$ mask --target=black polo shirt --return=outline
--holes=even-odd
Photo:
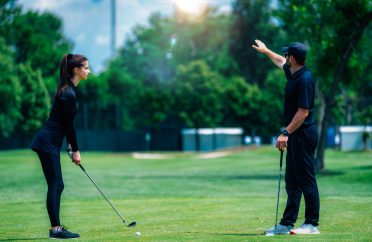
[[[73,151],[77,151],[79,150],[76,137],[76,132],[74,126],[74,119],[77,112],[78,106],[76,95],[77,89],[70,80],[67,87],[59,94],[55,97],[49,117],[47,121],[42,128],[38,133],[35,138],[31,146],[34,151],[41,150],[45,152],[51,153],[55,155],[59,155],[62,146],[63,140],[66,136],[67,143],[70,143]]]
[[[285,73],[287,80],[285,91],[284,103],[283,122],[284,126],[288,126],[288,125],[292,120],[296,113],[299,108],[308,109],[309,113],[304,122],[299,128],[300,129],[311,125],[315,123],[313,117],[314,106],[315,86],[314,79],[312,74],[306,66],[303,67],[297,71],[292,75],[287,64],[284,64],[283,69]]]

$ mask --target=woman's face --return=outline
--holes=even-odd
[[[89,65],[88,61],[84,61],[82,66],[79,68],[74,69],[76,70],[75,75],[77,75],[79,78],[79,80],[87,80],[88,76],[90,72]]]

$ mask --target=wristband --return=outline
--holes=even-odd
[[[284,128],[281,132],[281,134],[288,137],[289,135],[288,131],[285,129]]]

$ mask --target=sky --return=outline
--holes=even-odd
[[[25,10],[30,10],[42,12],[48,11],[60,17],[63,22],[63,30],[64,34],[74,45],[72,52],[82,54],[88,57],[91,69],[95,72],[98,73],[104,69],[109,59],[113,54],[111,43],[111,0],[18,0],[18,4]],[[157,12],[164,16],[169,16],[173,14],[176,6],[194,11],[200,9],[199,5],[207,4],[219,7],[220,11],[230,11],[232,0],[116,0],[116,49],[123,45],[126,37],[137,24],[146,25],[151,14]]]

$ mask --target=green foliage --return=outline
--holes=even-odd
[[[0,87],[1,96],[4,100],[1,107],[2,111],[0,116],[1,132],[4,135],[9,135],[18,125],[27,136],[39,128],[47,116],[50,106],[50,96],[54,95],[57,80],[59,71],[58,67],[61,57],[70,49],[71,45],[65,38],[62,33],[62,21],[54,15],[49,13],[41,13],[30,11],[26,12],[22,12],[20,7],[14,0],[4,0],[0,2],[0,19],[1,71],[1,80]]]
[[[9,36],[9,32],[10,32],[12,27],[11,25],[14,18],[14,16],[20,15],[21,13],[21,9],[19,6],[15,5],[16,0],[0,0],[0,37],[2,37],[6,39],[6,41]]]
[[[274,71],[270,72],[267,78],[263,83],[263,87],[259,88],[257,84],[248,84],[243,78],[239,77],[232,78],[224,82],[224,97],[223,101],[225,110],[224,117],[228,119],[223,122],[232,126],[239,126],[244,128],[248,134],[255,135],[259,135],[268,138],[278,133],[282,122],[282,113],[284,92],[283,92],[286,81],[282,71],[278,69],[274,69]]]
[[[159,126],[170,114],[174,101],[169,88],[151,87],[147,87],[145,88],[141,88],[138,93],[138,96],[135,101],[135,106],[131,108],[133,118],[138,128],[151,128]]]
[[[153,15],[149,20],[149,27],[137,26],[133,31],[133,35],[126,42],[120,52],[118,57],[114,62],[114,68],[122,67],[122,71],[126,71],[132,76],[144,83],[154,84],[159,83],[165,83],[171,79],[171,68],[169,60],[169,56],[167,59],[167,52],[170,47],[170,44],[172,32],[172,24],[169,19],[162,18],[158,15]]]
[[[16,65],[14,60],[10,49],[5,45],[5,42],[0,36],[0,96],[2,100],[0,103],[0,134],[6,137],[12,132],[21,118],[21,113],[20,111],[22,95],[22,91],[16,71]]]
[[[109,84],[107,79],[102,76],[96,76],[93,74],[91,75],[90,75],[88,80],[82,80],[79,84],[79,100],[90,103],[91,102],[100,102],[104,104],[108,102],[108,100],[110,100],[111,95],[109,91]],[[111,90],[114,91],[116,90]]]
[[[224,86],[224,100],[225,116],[228,120],[226,122],[232,126],[242,126],[249,133],[257,134],[257,124],[260,123],[260,107],[263,100],[262,94],[259,88],[256,84],[248,84],[243,78],[239,77],[235,77],[225,81]]]
[[[173,37],[175,41],[171,51],[174,62],[178,64],[186,64],[191,61],[200,60],[205,61],[211,69],[211,70],[216,71],[226,76],[231,76],[238,73],[238,66],[234,59],[230,57],[229,48],[229,31],[231,24],[231,20],[230,16],[218,13],[217,9],[211,8],[207,8],[203,14],[196,19],[191,20],[181,14],[176,16],[175,23],[176,21]]]
[[[233,73],[237,71],[235,62],[229,57],[228,48],[228,38],[229,18],[224,15],[218,14],[215,9],[209,8],[205,12],[198,20],[193,21],[185,19],[181,16],[173,16],[169,18],[164,18],[157,14],[152,15],[149,20],[149,26],[138,26],[134,28],[132,36],[125,42],[123,47],[120,51],[118,58],[114,61],[126,71],[145,83],[155,84],[168,83],[174,78],[178,65],[185,64],[195,60],[202,59],[214,70],[226,74]]]
[[[141,127],[149,125],[156,125],[173,116],[177,116],[187,127],[200,127],[233,126],[244,127],[250,132],[267,135],[274,129],[266,110],[260,109],[263,105],[270,107],[266,99],[266,93],[272,102],[276,102],[277,95],[264,92],[254,83],[250,85],[237,75],[240,71],[237,63],[230,53],[231,44],[230,37],[230,30],[233,19],[228,15],[218,13],[217,9],[208,8],[203,14],[193,19],[179,13],[171,17],[165,18],[155,14],[149,19],[149,26],[138,26],[134,29],[130,38],[126,41],[117,58],[111,62],[110,66],[102,77],[109,83],[109,93],[113,94],[116,100],[120,100],[121,112],[128,122],[132,120],[133,127]],[[246,63],[254,69],[267,70],[259,65],[252,58],[252,64]],[[268,34],[269,29],[274,29],[272,24],[263,31]],[[263,5],[257,3],[262,11],[266,11]],[[255,54],[249,45],[250,54]],[[260,80],[261,85],[266,80]]]
[[[237,0],[233,2],[232,16],[232,23],[230,27],[230,32],[229,41],[231,56],[239,65],[238,73],[251,83],[256,83],[261,87],[267,76],[268,70],[272,69],[272,63],[268,62],[265,55],[257,55],[256,51],[252,50],[251,46],[254,42],[255,39],[261,39],[274,50],[287,44],[282,42],[285,36],[285,32],[278,25],[272,15],[271,1],[267,0]]]
[[[352,124],[366,125],[372,123],[372,94],[371,96],[372,90],[372,74],[370,70],[372,69],[372,63],[371,59],[372,53],[372,48],[370,42],[372,38],[372,25],[370,24],[366,29],[363,37],[350,58],[348,65],[347,71],[352,73],[347,74],[348,76],[352,76],[354,77],[349,79],[349,83],[347,83],[347,89],[355,90],[356,96],[355,100],[352,103],[351,115],[352,117]]]
[[[71,44],[66,40],[62,33],[62,21],[54,15],[49,13],[41,13],[29,11],[24,14],[17,15],[13,18],[8,35],[7,42],[15,47],[15,58],[18,63],[24,63],[28,60],[31,64],[31,67],[35,69],[40,68],[43,77],[48,76],[53,76],[58,78],[59,70],[59,64],[64,54],[71,48]]]
[[[221,101],[222,93],[222,78],[215,72],[211,71],[208,65],[203,60],[198,60],[189,63],[188,65],[181,65],[179,66],[174,85],[174,96],[176,100],[177,113],[179,113],[180,118],[185,122],[188,127],[194,127],[198,128],[203,127],[216,127],[221,121],[223,117],[222,109],[223,105]]]
[[[77,119],[83,118],[82,124],[83,128],[92,129],[112,129],[116,127],[115,112],[115,103],[110,95],[109,86],[108,81],[100,76],[96,76],[93,74],[89,76],[88,80],[84,80],[79,83],[78,89],[79,111],[81,115],[77,115]]]
[[[353,38],[357,35],[363,20],[371,10],[367,0],[361,0],[353,1],[345,0],[329,1],[315,0],[309,1],[287,0],[281,0],[280,8],[276,13],[284,20],[284,27],[289,34],[297,37],[296,41],[300,41],[308,43],[310,49],[309,53],[311,61],[309,64],[312,68],[316,76],[321,82],[321,91],[327,96],[338,91],[343,88],[360,88],[350,83],[358,83],[359,79],[371,64],[367,56],[371,56],[371,46],[364,44],[362,49],[359,44],[351,42]],[[343,72],[340,83],[335,83],[339,68],[345,61],[348,68]],[[343,59],[348,53],[348,51],[351,46],[351,54],[350,59]],[[360,61],[359,56],[367,61]]]
[[[51,101],[47,90],[42,79],[40,71],[34,71],[29,63],[19,65],[18,75],[20,82],[23,95],[22,96],[21,112],[22,114],[22,121],[20,124],[22,131],[26,134],[31,134],[37,131],[42,125],[45,121],[48,116],[51,104]]]
[[[259,110],[260,116],[260,120],[261,124],[256,125],[260,128],[260,133],[267,135],[265,136],[273,135],[277,135],[279,131],[282,124],[283,103],[285,86],[287,81],[284,75],[282,70],[278,69],[274,69],[273,71],[269,72],[267,77],[262,88],[262,92],[263,100],[262,104]]]

